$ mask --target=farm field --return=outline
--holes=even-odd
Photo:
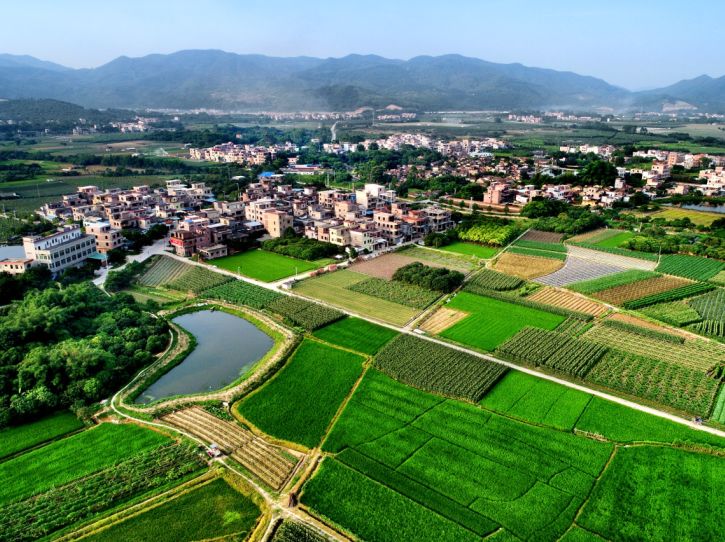
[[[308,339],[303,341],[282,370],[260,389],[237,404],[236,408],[241,415],[267,434],[280,439],[298,443],[311,448],[319,444],[332,418],[362,372],[364,357]]]
[[[479,401],[507,370],[504,366],[480,358],[476,356],[405,334],[401,334],[383,348],[375,357],[373,361],[374,366],[389,376],[413,387],[427,391],[474,402]]]
[[[601,248],[619,248],[627,241],[634,237],[634,233],[627,231],[610,230],[613,234],[597,240],[593,242],[594,245]]]
[[[203,296],[208,298],[221,300],[240,305],[245,305],[257,309],[264,309],[272,302],[282,297],[282,294],[276,292],[241,280],[234,280],[204,291]]]
[[[695,225],[705,225],[709,226],[714,221],[724,217],[722,213],[702,211],[690,209],[686,209],[673,207],[674,208],[668,208],[652,213],[646,215],[653,219],[664,219],[668,221],[677,220],[684,218],[689,218]]]
[[[143,274],[139,278],[139,283],[145,286],[152,287],[156,287],[163,286],[169,282],[171,282],[182,276],[191,269],[191,265],[170,257],[162,256],[158,256],[151,266],[147,268]]]
[[[684,326],[691,323],[697,322],[701,318],[698,312],[691,307],[684,301],[675,301],[671,302],[661,303],[644,307],[638,310],[643,314],[650,317],[675,326]]]
[[[190,292],[197,294],[205,290],[233,280],[232,278],[195,265],[185,263],[170,257],[160,256],[143,274],[139,279],[140,284],[147,287],[163,287],[182,292]]]
[[[328,538],[306,524],[290,520],[284,520],[276,529],[268,542],[328,542]]]
[[[463,344],[470,345],[488,351],[492,351],[500,344],[516,334],[519,330],[528,325],[539,327],[545,329],[555,329],[566,317],[557,314],[504,301],[465,292],[460,292],[445,307],[468,313],[467,317],[441,332],[441,336]]]
[[[704,372],[725,359],[725,346],[717,343],[690,339],[681,344],[676,344],[617,329],[601,326],[595,326],[583,335],[586,339],[620,351],[629,353],[695,369]]]
[[[523,284],[522,279],[485,268],[475,273],[464,285],[464,289],[473,293],[480,293],[488,290],[503,291],[516,289]]]
[[[443,250],[448,247],[442,247],[438,249],[416,246],[408,246],[397,252],[397,254],[412,258],[427,265],[434,266],[436,265],[450,269],[460,271],[465,273],[475,268],[479,265],[478,258],[474,257],[458,252],[447,250]],[[489,247],[480,247],[484,249]]]
[[[377,325],[364,320],[352,317],[348,317],[315,331],[314,336],[326,342],[365,354],[373,355],[387,342],[397,335],[397,331]]]
[[[577,282],[567,285],[568,289],[585,294],[593,294],[600,291],[660,276],[655,272],[632,269],[601,277]]]
[[[567,246],[560,242],[547,242],[524,237],[511,244],[515,247],[527,248],[544,251],[563,253],[567,253]]]
[[[498,257],[493,267],[496,271],[528,280],[551,274],[562,268],[565,264],[561,260],[516,254],[509,252],[505,252]]]
[[[236,539],[243,539],[253,529],[260,514],[259,508],[249,499],[232,488],[221,477],[174,498],[156,507],[83,539],[88,542],[112,542],[120,540],[132,540],[136,542],[188,542],[199,540],[214,539],[234,535]]]
[[[418,310],[385,300],[351,291],[347,287],[368,278],[368,275],[348,270],[342,270],[307,279],[295,285],[294,291],[300,294],[325,301],[333,305],[367,317],[398,325],[403,325],[418,314]]]
[[[591,395],[536,377],[514,370],[510,370],[483,399],[480,403],[483,408],[527,421],[563,430],[571,431],[591,400]]]
[[[533,301],[563,308],[572,311],[588,314],[597,317],[607,312],[608,308],[602,304],[590,300],[577,295],[573,293],[548,287],[543,287],[527,297]]]
[[[208,263],[223,269],[265,282],[273,282],[299,273],[303,273],[323,267],[334,261],[327,259],[312,261],[306,261],[267,251],[257,249],[208,261]]]
[[[569,255],[593,262],[620,268],[619,271],[630,269],[637,269],[649,271],[653,271],[657,266],[657,255],[653,254],[621,250],[624,254],[615,253],[621,249],[606,249],[592,245],[594,248],[590,248],[569,244]],[[609,250],[615,252],[607,252]]]
[[[718,540],[722,534],[721,516],[716,511],[725,507],[725,462],[713,455],[699,454],[672,448],[648,447],[619,448],[611,464],[594,490],[578,521],[585,528],[610,540],[643,539],[660,541],[673,540]]]
[[[593,297],[614,305],[622,305],[630,301],[665,292],[690,284],[690,282],[680,278],[669,276],[656,276],[658,277],[648,278],[602,290],[593,294]]]
[[[706,320],[715,320],[720,321],[725,320],[725,289],[719,287],[718,289],[700,296],[692,298],[688,301],[688,305],[697,311],[700,316]]]
[[[711,419],[722,425],[725,425],[725,386],[721,388],[716,400],[711,417]]]
[[[547,243],[561,243],[564,235],[560,233],[542,231],[530,229],[521,237],[521,240],[540,242]]]
[[[371,277],[367,279],[353,284],[348,287],[352,291],[379,298],[420,310],[424,309],[441,297],[442,293],[418,286],[413,284],[409,284],[399,281],[391,281],[374,277]]]
[[[642,318],[625,313],[619,312],[615,312],[608,315],[607,319],[637,326],[681,337],[689,337],[689,335],[677,329],[669,327],[665,327],[661,325]]]
[[[533,248],[526,246],[515,245],[510,246],[507,250],[508,253],[527,256],[551,259],[563,261],[567,259],[566,251],[559,251],[543,250],[539,248]]]
[[[669,254],[671,255],[663,255],[657,269],[658,272],[679,276],[695,280],[705,281],[716,275],[725,268],[725,262],[713,259],[695,256]]]
[[[3,481],[0,491],[0,505],[24,498],[108,467],[139,452],[168,443],[167,437],[135,425],[127,424],[121,425],[104,424],[0,463],[0,477]]]
[[[82,428],[84,424],[71,412],[60,412],[45,418],[19,426],[7,428],[0,431],[0,460],[11,455],[59,437]]]
[[[301,327],[308,331],[312,331],[325,326],[342,318],[343,314],[335,309],[300,298],[289,296],[280,296],[267,305],[268,309],[282,316],[296,326]]]
[[[621,305],[627,309],[638,309],[652,305],[665,302],[669,302],[696,296],[707,292],[714,289],[714,285],[701,282],[693,282],[659,293],[655,293],[625,302]]]
[[[325,443],[324,449],[337,454],[334,460],[355,471],[357,480],[372,479],[398,494],[482,537],[500,526],[523,539],[556,539],[570,527],[577,508],[581,505],[611,453],[612,445],[508,419],[474,406],[443,399],[409,388],[375,372],[368,372]],[[317,482],[319,474],[303,489],[302,502],[360,535],[371,538],[369,521],[375,506],[375,496],[358,492],[353,496],[336,490],[328,483]],[[406,523],[408,518],[385,513],[386,530],[376,533],[376,540],[394,540],[398,523]],[[340,516],[335,501],[350,513]]]
[[[721,286],[725,286],[725,271],[720,271],[714,276],[709,279],[710,281],[711,282]]]
[[[443,250],[449,252],[471,256],[482,259],[489,259],[495,256],[501,249],[500,247],[492,247],[460,241],[458,241],[442,247],[438,250]]]
[[[541,276],[536,279],[537,282],[551,286],[564,287],[570,284],[588,280],[596,279],[621,272],[622,268],[599,261],[594,261],[570,255],[566,261],[565,265],[551,274]]]
[[[438,308],[435,312],[425,319],[420,325],[420,329],[431,334],[438,334],[468,316],[468,314],[443,306]]]

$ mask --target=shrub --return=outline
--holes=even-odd
[[[473,293],[479,293],[491,290],[501,291],[517,289],[523,283],[522,279],[502,273],[487,269],[483,269],[466,283],[464,289]]]
[[[393,280],[415,285],[432,290],[449,293],[453,291],[461,285],[465,277],[461,272],[448,270],[450,269],[427,266],[419,262],[414,262],[396,270],[393,276]]]

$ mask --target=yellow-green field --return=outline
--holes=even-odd
[[[648,216],[653,219],[656,218],[662,218],[668,220],[668,221],[680,219],[687,217],[694,223],[698,225],[709,225],[715,220],[721,218],[725,218],[725,214],[719,213],[677,208],[668,208],[661,211],[649,214],[640,214],[640,216]]]

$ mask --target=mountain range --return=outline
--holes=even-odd
[[[250,54],[244,55],[215,50],[187,50],[165,55],[155,54],[137,58],[120,57],[95,69],[74,69],[28,56],[0,54],[0,98],[51,98],[97,108],[151,108],[188,109],[207,108],[244,111],[343,111],[368,106],[379,108],[393,104],[406,108],[425,110],[528,110],[554,109],[615,111],[636,110],[657,111],[694,110],[706,112],[725,112],[725,77],[715,79],[705,75],[656,90],[632,92],[593,77],[517,64],[500,64],[458,55],[420,56],[407,60],[389,59],[373,55],[349,55],[341,58],[277,57]]]

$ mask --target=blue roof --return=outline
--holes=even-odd
[[[274,172],[270,171],[266,171],[259,174],[258,177],[272,177],[274,174]]]

